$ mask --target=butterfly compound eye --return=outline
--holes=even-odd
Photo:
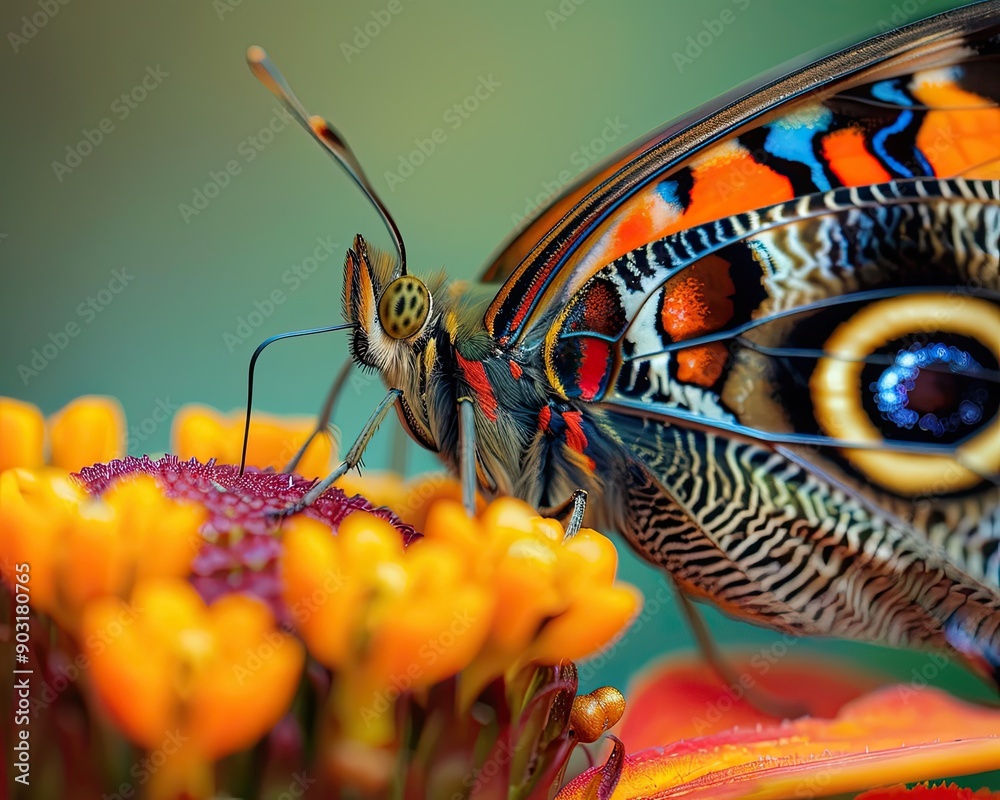
[[[396,339],[404,339],[413,335],[422,328],[430,310],[430,294],[423,282],[413,276],[405,275],[394,280],[384,289],[379,302],[379,319],[382,327],[389,336]]]

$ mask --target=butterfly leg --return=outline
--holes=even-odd
[[[317,436],[328,429],[332,415],[333,409],[345,385],[354,363],[353,359],[348,359],[338,372],[329,390],[323,405],[317,417],[316,426],[282,471],[287,474],[293,472],[310,444]]]
[[[459,477],[461,483],[463,504],[469,516],[474,518],[476,509],[476,455],[474,403],[472,397],[464,396],[458,399],[459,425],[459,442],[458,455]]]
[[[310,489],[300,502],[292,505],[280,512],[283,517],[295,513],[312,504],[339,478],[352,469],[360,465],[363,453],[377,429],[393,406],[402,394],[401,390],[393,388],[387,394],[376,408],[338,467],[324,479]]]
[[[582,526],[586,510],[587,498],[587,492],[579,488],[563,503],[545,512],[545,516],[558,520],[564,524],[564,540],[571,538],[577,534]]]
[[[767,715],[783,719],[794,719],[808,713],[809,708],[771,694],[755,686],[746,686],[740,675],[725,658],[718,648],[698,609],[681,587],[674,583],[676,593],[681,611],[695,637],[698,648],[703,658],[727,687],[742,687],[744,697],[751,706]]]

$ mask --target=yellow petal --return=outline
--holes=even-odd
[[[435,472],[414,478],[407,483],[405,497],[391,507],[402,520],[411,525],[417,530],[423,532],[427,526],[428,513],[442,500],[450,500],[458,503],[462,503],[462,489],[459,481],[441,472]],[[476,501],[479,514],[485,508],[486,504],[482,496],[477,493]]]
[[[464,669],[481,649],[489,631],[494,599],[482,588],[468,585],[463,587],[452,587],[435,598],[417,598],[406,596],[397,600],[372,633],[365,663],[362,667],[376,684],[388,686],[395,679],[409,678],[414,688],[428,687]]]
[[[123,456],[126,431],[124,411],[118,401],[112,398],[96,396],[84,396],[70,402],[49,420],[49,429],[51,448],[51,464],[72,471],[97,463],[109,461]]]
[[[0,472],[14,467],[37,468],[44,465],[44,444],[45,430],[44,419],[39,409],[32,404],[5,397],[0,397]]]
[[[581,529],[575,536],[564,543],[561,552],[561,571],[565,572],[567,581],[575,582],[586,579],[608,584],[613,581],[616,573],[618,560],[616,547],[607,537],[591,529]]]
[[[191,404],[183,407],[175,414],[172,430],[172,448],[178,456],[185,459],[193,457],[203,461],[213,457],[224,463],[238,463],[241,455],[245,417],[242,411],[223,414],[207,406]],[[314,428],[315,420],[310,417],[282,417],[258,413],[252,416],[246,464],[262,469],[269,467],[282,470]],[[296,469],[297,473],[307,477],[322,477],[329,473],[333,449],[331,439],[326,436],[318,436],[313,440]]]
[[[71,481],[66,472],[51,468],[34,470],[16,468],[0,473],[0,549],[6,557],[1,560],[5,578],[12,581],[15,565],[29,564],[31,606],[57,616],[59,605],[56,593],[58,566],[69,526],[85,496],[84,492]]]
[[[103,598],[88,605],[83,614],[81,634],[91,666],[90,675],[95,694],[120,730],[135,743],[148,749],[158,747],[165,733],[175,725],[176,703],[174,692],[174,671],[173,644],[167,636],[150,635],[151,612],[156,612],[149,600],[138,592],[132,603],[127,604],[117,598]],[[180,591],[168,602],[159,605],[174,613],[185,604],[185,591]]]
[[[192,561],[203,541],[199,532],[207,517],[207,510],[193,503],[176,501],[164,496],[163,491],[152,476],[137,475],[117,481],[101,498],[115,513],[120,529],[128,544],[135,563],[135,580],[156,577],[181,577],[188,574]]]
[[[79,608],[90,600],[112,594],[121,596],[131,584],[134,564],[127,541],[113,510],[96,499],[82,504],[68,529],[65,539],[60,548],[62,559],[59,569],[59,591],[69,608]]]
[[[280,568],[284,600],[292,615],[293,621],[315,659],[333,670],[350,661],[353,641],[359,628],[358,616],[362,596],[360,581],[350,581],[346,575],[335,537],[329,528],[315,520],[299,517],[286,522]]]
[[[198,750],[212,760],[251,746],[276,724],[291,703],[304,661],[303,646],[294,638],[279,631],[268,608],[258,600],[244,595],[228,595],[215,602],[208,610],[208,629],[216,644],[213,655],[194,685],[188,701],[188,732]]]
[[[166,736],[175,735],[191,758],[213,760],[249,746],[270,729],[286,711],[295,690],[303,661],[301,644],[277,630],[270,612],[261,601],[242,595],[227,595],[208,608],[186,580],[151,580],[137,586],[131,605],[107,598],[91,603],[84,613],[82,631],[91,662],[94,691],[112,718],[127,736],[148,750],[158,748]]]
[[[443,499],[430,506],[427,513],[426,524],[422,531],[425,537],[431,541],[440,541],[456,548],[470,559],[481,554],[485,545],[478,523],[470,518],[459,500]]]
[[[406,484],[402,476],[395,472],[385,471],[366,471],[363,476],[352,470],[337,480],[334,485],[341,489],[349,497],[360,495],[367,499],[373,507],[387,507],[395,510],[407,493]]]
[[[336,537],[343,560],[344,569],[350,579],[370,584],[377,583],[388,589],[401,590],[399,583],[405,575],[402,570],[403,544],[399,531],[386,521],[367,512],[355,511],[347,516],[338,527]]]
[[[223,463],[232,463],[232,444],[230,440],[228,420],[221,414],[210,407],[197,404],[189,404],[182,407],[175,413],[171,430],[171,449],[180,459],[194,458],[203,462],[213,457],[217,458]]]
[[[556,664],[561,660],[579,660],[599,650],[607,644],[634,619],[641,607],[641,595],[630,586],[620,585],[616,587],[594,586],[582,594],[581,598],[562,613],[547,622],[544,628],[529,648],[530,657],[543,663]]]

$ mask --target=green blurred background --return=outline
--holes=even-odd
[[[135,430],[133,453],[166,450],[169,426],[153,422],[156,409],[198,401],[228,410],[243,403],[247,361],[258,341],[275,332],[339,322],[343,251],[357,231],[380,244],[388,241],[377,216],[350,182],[297,126],[266,134],[277,104],[248,73],[243,54],[250,43],[265,45],[310,111],[327,116],[345,133],[400,224],[414,271],[446,268],[454,277],[471,278],[536,198],[591,163],[590,144],[616,121],[611,150],[763,72],[808,53],[826,53],[900,23],[961,4],[937,0],[844,0],[810,4],[797,0],[515,0],[503,3],[417,0],[269,3],[259,0],[192,0],[147,4],[92,0],[5,0],[1,13],[3,191],[0,195],[0,321],[0,393],[32,401],[48,413],[84,392],[119,397]],[[261,361],[257,409],[312,414],[346,354],[346,339],[336,334],[276,345]],[[661,653],[691,646],[691,637],[657,574],[624,553],[622,573],[654,599],[641,628],[583,670],[586,687],[617,684]],[[989,698],[986,688],[957,668],[938,669],[923,655],[839,642],[806,642],[790,647],[853,659],[910,681],[923,668],[933,681],[965,696]],[[767,653],[783,650],[778,636],[712,614],[710,622],[725,646]],[[375,380],[354,383],[336,421],[352,438],[384,390]],[[734,19],[690,62],[676,57],[726,9]],[[437,127],[447,135],[411,174],[399,172],[400,161]],[[485,80],[494,86],[475,112],[461,119],[448,111]],[[367,461],[372,468],[386,465],[395,419],[379,433]],[[238,169],[206,203],[195,198],[232,161]],[[79,333],[49,360],[43,350],[71,322]],[[267,316],[253,313],[276,289],[284,300]],[[329,243],[318,269],[307,273],[318,240]],[[414,445],[410,460],[413,470],[434,466]],[[43,27],[25,26],[25,15],[46,21]]]

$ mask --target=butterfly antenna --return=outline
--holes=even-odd
[[[255,364],[259,356],[264,349],[275,341],[303,336],[337,331],[354,328],[354,324],[347,323],[331,326],[287,332],[272,336],[262,342],[255,350],[250,360],[248,374],[248,384],[247,405],[239,475],[244,475],[247,454],[252,406]]]
[[[247,60],[253,74],[289,111],[296,119],[325,149],[353,179],[379,213],[391,236],[399,259],[401,275],[407,275],[405,247],[398,227],[365,174],[356,156],[342,135],[325,118],[309,114],[294,93],[282,74],[260,46],[251,46],[247,52]]]

